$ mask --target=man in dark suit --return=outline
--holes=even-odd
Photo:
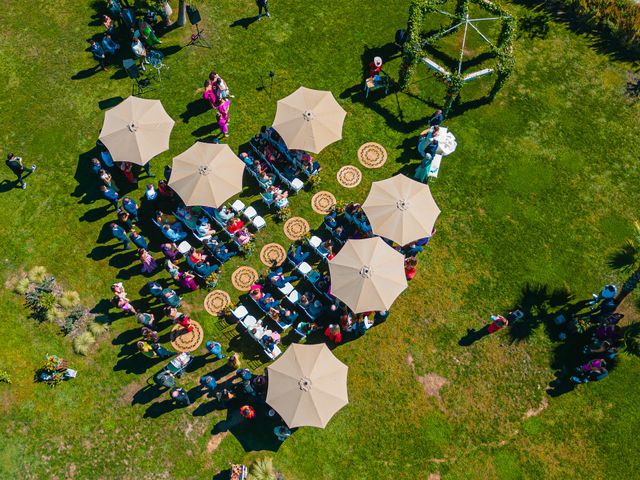
[[[256,3],[258,7],[259,11],[258,20],[261,20],[262,16],[262,10],[264,9],[266,16],[270,18],[271,16],[268,9],[268,0],[256,0]]]

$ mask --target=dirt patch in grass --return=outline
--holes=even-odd
[[[420,382],[423,386],[424,393],[428,396],[434,396],[441,400],[440,393],[440,389],[450,383],[446,378],[434,373],[428,373],[424,375],[417,375],[416,373],[414,360],[411,354],[409,353],[406,360],[411,367],[418,382]]]
[[[228,432],[223,432],[216,434],[211,437],[206,446],[206,449],[207,453],[211,453],[215,451],[219,446],[224,439],[230,433]]]
[[[440,474],[438,473],[430,473],[427,480],[440,480],[441,478]]]
[[[147,381],[146,378],[141,378],[140,380],[130,383],[123,388],[122,394],[120,397],[122,404],[126,405],[130,405],[133,401],[135,394],[145,386]]]
[[[530,418],[530,417],[539,415],[540,413],[548,407],[549,403],[546,397],[543,397],[541,402],[539,406],[536,408],[532,408],[528,410],[524,413],[523,419],[525,419]]]

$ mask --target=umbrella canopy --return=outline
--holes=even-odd
[[[166,112],[159,100],[151,100],[130,96],[118,105],[106,112],[102,129],[99,138],[109,151],[115,161],[124,161],[142,165],[146,164],[150,159],[169,149],[169,138],[175,122]]]
[[[238,158],[227,144],[214,144],[197,142],[187,150],[173,159],[172,172],[168,185],[179,195],[186,205],[193,205],[206,206],[218,208],[226,200],[242,190],[243,171],[245,167],[243,161]]]
[[[318,153],[328,145],[342,139],[342,128],[346,114],[329,91],[321,91],[301,87],[290,95],[278,101],[276,114],[273,125],[285,142],[289,149],[298,149]]]
[[[348,367],[337,359],[324,343],[311,345],[293,343],[280,358],[267,368],[268,374],[268,387],[266,401],[282,418],[290,428],[301,426],[312,426],[324,428],[335,413],[348,403],[347,382]]]
[[[378,237],[355,240],[348,240],[342,249],[329,263],[331,282],[331,293],[345,303],[354,313],[388,310],[399,294],[407,288],[407,282],[404,269],[404,256],[392,248]]]
[[[428,186],[400,174],[391,178],[373,183],[368,196],[362,207],[365,212],[375,234],[382,236],[402,245],[431,235],[432,230],[440,211],[433,198]]]

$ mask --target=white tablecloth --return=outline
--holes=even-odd
[[[435,138],[439,141],[437,153],[446,156],[454,152],[457,146],[457,143],[454,135],[445,128],[444,127],[440,127],[438,134]]]

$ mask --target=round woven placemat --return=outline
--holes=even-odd
[[[247,266],[241,266],[232,273],[231,280],[233,285],[237,290],[244,291],[249,291],[251,286],[258,280],[258,274],[255,269]]]
[[[332,210],[336,203],[335,196],[331,193],[327,191],[320,191],[313,196],[311,200],[311,205],[313,210],[317,213],[326,215]]]
[[[203,328],[197,321],[191,320],[191,324],[194,328],[190,333],[183,327],[177,324],[173,326],[170,336],[171,340],[171,344],[176,351],[183,352],[191,352],[199,348],[203,341],[204,335]]]
[[[225,307],[229,305],[232,302],[228,293],[222,290],[214,290],[207,295],[204,301],[204,307],[207,312],[212,315],[217,316],[221,314]]]
[[[382,167],[385,163],[387,159],[387,153],[382,145],[374,142],[368,142],[361,146],[358,151],[358,158],[360,162],[364,167],[373,169]]]
[[[285,235],[292,240],[298,240],[302,238],[310,231],[310,227],[308,221],[301,217],[293,217],[286,221],[283,227]]]
[[[360,183],[362,178],[362,174],[358,168],[354,166],[348,165],[342,167],[337,173],[337,180],[340,185],[346,188],[354,188]]]
[[[274,263],[279,266],[285,261],[286,257],[286,250],[280,244],[276,243],[269,243],[263,247],[260,253],[260,259],[263,264],[269,267],[272,267]]]

